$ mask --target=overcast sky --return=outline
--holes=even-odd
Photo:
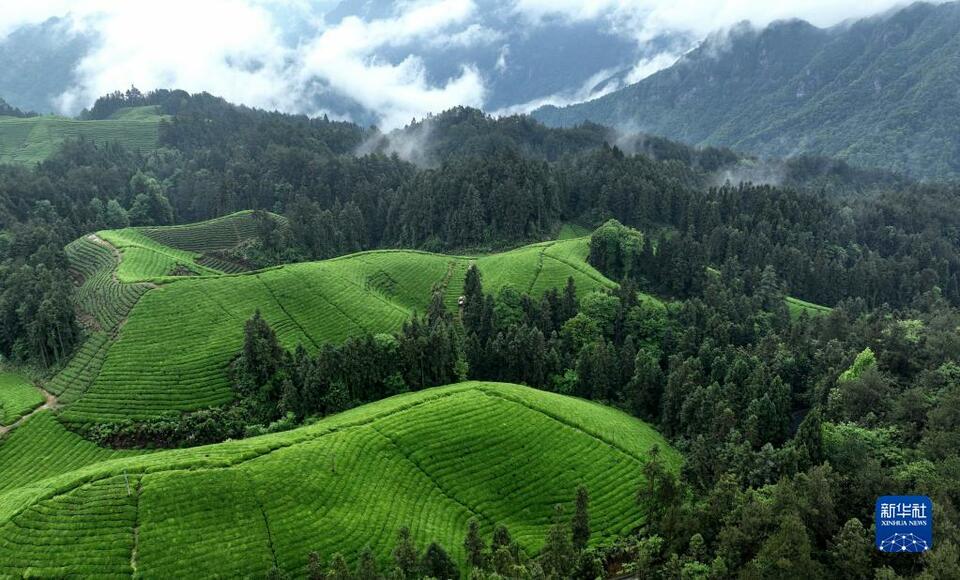
[[[120,0],[31,0],[6,3],[0,13],[0,39],[23,24],[40,23],[51,17],[65,17],[72,32],[96,33],[99,43],[78,65],[77,83],[57,99],[63,112],[75,112],[106,92],[135,85],[143,91],[160,87],[210,92],[236,103],[315,115],[323,111],[311,110],[311,96],[320,82],[350,96],[382,117],[384,127],[390,128],[458,104],[483,107],[486,91],[482,74],[469,62],[463,62],[457,75],[431,83],[417,54],[392,64],[377,55],[392,45],[498,43],[498,34],[478,24],[483,10],[490,10],[490,0],[414,0],[395,2],[392,15],[370,21],[350,17],[332,26],[325,23],[323,14],[337,4],[336,0],[171,0],[156,2]],[[698,37],[747,19],[759,27],[778,19],[798,17],[822,27],[881,12],[903,3],[889,0],[713,0],[503,0],[497,9],[511,12],[516,22],[533,27],[547,19],[588,20],[641,44],[665,32],[692,33]],[[664,55],[638,65],[632,81],[672,63],[675,55]]]

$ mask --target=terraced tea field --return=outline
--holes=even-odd
[[[395,332],[416,312],[425,312],[433,287],[443,288],[447,305],[454,309],[469,264],[475,262],[483,275],[486,290],[494,292],[508,284],[537,296],[550,288],[561,288],[572,275],[580,292],[615,286],[584,261],[588,250],[586,238],[536,244],[506,253],[475,258],[396,250],[364,252],[322,262],[295,264],[239,275],[224,275],[198,264],[196,250],[233,246],[249,234],[253,216],[247,213],[184,227],[104,231],[97,234],[108,244],[115,246],[122,256],[116,275],[106,276],[99,265],[116,261],[103,244],[88,239],[70,250],[71,256],[86,259],[90,291],[81,290],[81,304],[94,311],[102,304],[125,304],[123,290],[136,288],[137,299],[117,337],[94,333],[65,371],[54,380],[51,388],[68,406],[62,417],[71,422],[109,421],[155,417],[169,410],[188,411],[229,402],[233,395],[226,376],[227,365],[241,348],[243,323],[259,308],[288,349],[301,344],[313,351],[326,342],[336,343],[364,332]],[[203,276],[165,277],[175,264],[188,264]],[[122,306],[99,314],[103,326],[117,318]],[[161,286],[148,292],[141,280],[153,280]]]
[[[159,123],[162,118],[151,106],[151,111],[130,111],[115,118],[104,120],[79,120],[53,116],[42,116],[27,118],[0,117],[0,163],[34,163],[42,161],[51,155],[59,144],[68,139],[82,138],[99,143],[116,142],[133,151],[150,152],[158,147]]]
[[[0,493],[21,487],[95,463],[114,458],[142,454],[136,451],[117,451],[100,447],[65,429],[47,409],[35,414],[0,440],[0,472],[3,476],[0,480]]]
[[[248,210],[201,222],[174,226],[135,228],[144,235],[159,243],[172,248],[190,252],[204,253],[232,248],[256,235],[257,223],[253,211]],[[285,221],[284,217],[267,212],[269,217],[282,225]]]
[[[542,547],[555,502],[571,505],[575,487],[582,482],[591,492],[592,541],[630,530],[644,520],[634,498],[643,464],[652,445],[660,446],[670,467],[678,468],[679,456],[645,423],[600,405],[515,385],[470,382],[397,396],[342,413],[293,431],[202,447],[104,461],[0,492],[0,575],[141,575],[145,577],[233,577],[265,573],[275,562],[284,570],[301,576],[310,550],[326,554],[341,550],[351,560],[368,543],[382,564],[388,561],[396,529],[408,524],[419,547],[439,540],[462,565],[464,535],[468,519],[477,516],[487,537],[496,523],[506,523],[516,539],[531,553]]]
[[[44,399],[39,390],[27,379],[14,373],[0,372],[0,426],[10,425],[43,403]]]
[[[246,267],[209,254],[234,248],[256,234],[257,222],[252,211],[244,211],[207,221],[177,226],[151,227],[133,227],[117,230],[102,230],[95,235],[118,250],[123,257],[115,275],[120,281],[128,283],[143,282],[162,282],[171,276],[196,275],[215,275],[245,271]],[[282,217],[274,214],[267,214],[272,219],[285,224]]]

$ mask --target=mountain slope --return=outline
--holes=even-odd
[[[168,411],[190,411],[226,403],[233,399],[226,368],[242,347],[244,322],[258,309],[275,330],[285,348],[302,345],[312,352],[325,343],[338,343],[360,334],[395,332],[417,312],[425,313],[434,287],[443,289],[447,306],[454,309],[469,265],[475,263],[484,277],[485,290],[495,292],[506,285],[538,297],[549,288],[561,288],[572,276],[579,292],[616,286],[587,263],[588,237],[535,244],[507,252],[471,258],[400,250],[369,251],[320,262],[291,264],[254,272],[226,275],[199,264],[195,250],[226,247],[250,235],[251,214],[247,212],[196,224],[161,228],[134,228],[99,232],[95,239],[85,237],[67,247],[75,269],[82,279],[78,305],[93,332],[64,370],[47,387],[67,405],[62,418],[74,422],[94,422],[157,417]],[[171,275],[190,269],[200,275]]]
[[[418,545],[437,540],[463,565],[462,542],[468,519],[477,517],[486,536],[496,523],[506,524],[523,548],[534,553],[543,545],[556,503],[570,504],[577,484],[585,484],[591,492],[592,541],[632,529],[643,521],[643,513],[634,500],[642,466],[652,446],[659,446],[669,467],[678,468],[679,457],[658,433],[641,421],[602,405],[513,385],[473,382],[397,396],[336,415],[294,431],[215,445],[101,462],[0,494],[0,575],[142,575],[149,577],[232,576],[264,573],[273,566],[301,575],[310,551],[330,554],[338,550],[352,560],[368,544],[381,564],[387,563],[397,528],[408,524]]]
[[[955,178],[960,176],[960,94],[956,89],[960,80],[960,3],[936,5],[918,3],[897,12],[823,30],[801,21],[777,22],[759,31],[743,25],[725,34],[712,36],[673,66],[603,98],[565,108],[544,107],[533,114],[550,125],[567,126],[587,120],[662,135],[692,143],[724,145],[759,154],[781,156],[808,153],[838,157],[862,166],[881,167],[924,178]]]

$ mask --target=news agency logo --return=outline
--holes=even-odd
[[[876,546],[881,552],[896,553],[913,553],[929,551],[933,546],[933,509],[931,499],[925,496],[883,496],[878,499],[875,506]]]

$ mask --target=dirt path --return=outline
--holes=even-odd
[[[100,237],[96,233],[87,234],[87,239],[110,250],[114,257],[116,265],[111,274],[113,281],[119,284],[120,282],[117,276],[117,271],[122,259],[122,255],[118,248],[114,246],[109,242]]]
[[[0,426],[0,437],[2,437],[12,430],[19,426],[35,414],[48,409],[55,409],[59,408],[59,402],[56,396],[55,396],[41,387],[36,387],[40,390],[44,397],[45,401],[42,405],[37,407],[32,411],[11,424],[6,426]]]

